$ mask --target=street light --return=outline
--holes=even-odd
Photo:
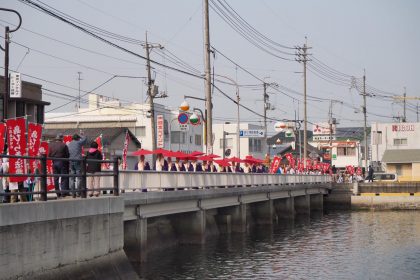
[[[22,21],[21,15],[16,11],[11,9],[4,8],[0,8],[0,10],[14,13],[18,16],[19,20],[19,23],[15,29],[10,29],[9,25],[5,27],[5,46],[4,48],[0,46],[1,49],[5,52],[4,67],[4,90],[5,88],[3,99],[3,120],[6,120],[8,117],[8,106],[10,90],[9,79],[9,53],[10,33],[12,33],[16,31],[20,28]]]
[[[237,136],[237,157],[240,158],[240,104],[239,87],[236,81],[226,76],[215,74],[212,75],[224,78],[228,80],[233,83],[236,87],[236,93],[237,101],[236,99],[237,107]]]

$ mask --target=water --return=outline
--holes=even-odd
[[[221,235],[210,240],[204,245],[182,245],[151,254],[146,265],[136,267],[137,272],[145,279],[402,279],[420,279],[420,211],[399,212],[341,212],[326,214],[322,216],[301,219],[268,227],[260,227],[247,234]]]

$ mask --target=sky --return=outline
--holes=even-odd
[[[420,1],[410,0],[295,1],[253,0],[211,0],[210,5],[210,42],[215,51],[211,62],[215,77],[215,85],[231,98],[236,98],[236,89],[224,76],[239,83],[240,103],[249,109],[240,108],[241,121],[263,124],[263,81],[273,86],[268,88],[269,101],[274,109],[267,112],[271,119],[303,119],[303,64],[296,61],[296,46],[302,47],[306,41],[308,48],[307,93],[309,97],[307,107],[309,124],[328,122],[330,99],[334,100],[333,115],[341,127],[363,126],[361,86],[364,70],[366,71],[368,124],[375,122],[392,122],[403,113],[402,102],[391,98],[403,94],[405,88],[407,96],[420,98],[420,56],[416,53],[420,48]],[[24,80],[42,84],[45,101],[52,102],[45,111],[76,113],[78,90],[78,72],[81,72],[80,88],[83,94],[96,88],[95,93],[120,99],[124,103],[145,101],[147,96],[144,78],[147,74],[144,59],[111,46],[55,18],[16,0],[2,0],[0,7],[17,10],[22,16],[22,27],[12,34],[10,50],[10,70],[21,72]],[[204,81],[199,77],[204,73],[203,20],[203,1],[183,0],[172,1],[158,0],[151,1],[129,0],[115,1],[107,0],[41,1],[31,0],[42,5],[112,34],[107,39],[141,56],[145,56],[144,43],[147,31],[148,42],[163,49],[154,48],[151,53],[151,60],[194,74],[194,76],[179,72],[152,63],[154,77],[160,91],[165,91],[168,97],[154,100],[176,110],[187,95],[205,98]],[[213,88],[214,122],[236,122],[236,105],[217,90]],[[260,44],[266,44],[271,54],[252,44],[230,26],[240,16],[249,26],[244,36],[252,36]],[[0,27],[16,25],[17,19],[13,14],[0,11]],[[407,107],[407,121],[416,121],[416,100],[409,100]],[[192,107],[205,108],[204,101],[188,100]],[[252,35],[251,27],[262,35],[257,38]],[[269,120],[269,131],[273,133],[274,121]],[[87,107],[85,96],[81,101],[81,107]],[[220,15],[222,10],[227,16],[226,21]],[[174,54],[178,63],[173,64]],[[227,13],[230,5],[232,14]]]

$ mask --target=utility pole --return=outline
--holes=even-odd
[[[419,122],[419,105],[417,102],[416,109],[417,122]]]
[[[80,87],[81,81],[82,80],[81,77],[82,72],[78,71],[80,72],[76,72],[78,73],[78,97],[79,95],[78,100],[78,111],[80,110],[81,106],[81,91]]]
[[[147,70],[147,86],[148,84],[147,91],[149,104],[150,112],[151,125],[152,141],[152,151],[156,150],[156,130],[155,121],[154,104],[154,100],[155,94],[153,88],[154,84],[154,80],[152,80],[151,76],[150,55],[150,46],[147,39],[147,33],[146,31],[145,51],[146,49],[147,66],[146,64]],[[154,167],[156,160],[156,156],[154,153],[152,156],[152,163]]]
[[[209,0],[204,0],[203,6],[204,8],[204,41],[205,63],[205,77],[206,109],[206,145],[207,153],[209,154],[213,152],[213,148],[212,121],[212,107],[211,84],[211,80],[210,57],[210,52],[211,52],[210,48],[209,15]]]
[[[5,52],[4,67],[4,86],[3,107],[3,121],[5,121],[8,117],[8,107],[10,91],[9,70],[9,49],[10,37],[10,33],[17,31],[20,28],[22,21],[21,15],[16,11],[11,9],[4,8],[0,8],[1,11],[13,12],[17,15],[19,19],[19,23],[16,28],[11,30],[8,25],[5,28],[5,44],[4,48],[0,46],[1,49]]]
[[[366,173],[368,169],[367,160],[368,153],[367,134],[367,117],[366,98],[366,76],[365,71],[364,69],[363,82],[363,105],[364,123],[364,140],[365,144],[364,159],[364,163],[365,171]]]
[[[307,57],[307,52],[308,48],[306,43],[305,43],[302,48],[298,47],[299,52],[298,55],[299,59],[295,59],[299,62],[303,62],[304,88],[304,141],[304,152],[303,158],[304,162],[304,166],[306,169],[307,148],[307,96],[307,69],[306,64],[308,60]]]
[[[406,122],[407,121],[406,114],[406,87],[404,87],[403,102],[403,118],[402,122]]]
[[[330,156],[332,156],[332,133],[333,123],[332,112],[333,100],[330,100],[329,117],[329,142],[330,152]]]
[[[263,86],[264,92],[263,91],[264,97],[263,95],[264,111],[264,130],[265,134],[264,139],[265,143],[268,148],[268,152],[270,150],[267,141],[267,118],[268,100],[269,97],[266,91],[267,89],[267,83],[264,82]]]

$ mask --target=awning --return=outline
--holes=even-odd
[[[383,156],[382,161],[382,162],[387,163],[407,163],[420,162],[420,149],[402,149],[400,150],[386,150]]]

